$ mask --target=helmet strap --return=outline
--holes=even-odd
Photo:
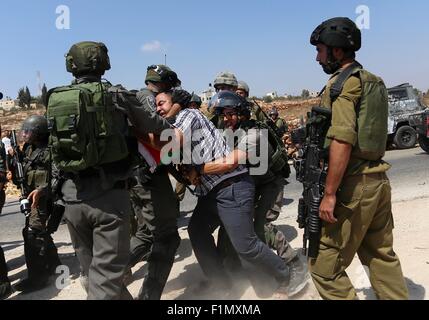
[[[324,72],[330,75],[334,73],[340,69],[342,64],[341,61],[335,59],[334,55],[333,54],[333,49],[332,47],[328,47],[328,52],[327,63],[322,65]]]

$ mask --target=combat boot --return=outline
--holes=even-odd
[[[0,300],[4,300],[10,296],[13,292],[11,285],[9,281],[3,281],[5,282],[0,282]]]

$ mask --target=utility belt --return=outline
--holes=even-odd
[[[217,192],[222,189],[228,187],[237,182],[242,181],[243,177],[249,173],[243,173],[236,176],[231,177],[224,180],[215,186],[210,192]]]

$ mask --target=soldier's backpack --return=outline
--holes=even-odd
[[[128,149],[125,134],[121,131],[126,120],[123,114],[117,111],[114,105],[112,94],[106,91],[112,85],[102,82],[88,82],[90,83],[75,84],[51,89],[48,93],[47,117],[50,131],[50,143],[52,151],[52,158],[59,169],[68,172],[78,172],[90,168],[96,168],[104,164],[112,163],[128,157]]]

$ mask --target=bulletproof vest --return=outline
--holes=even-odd
[[[46,186],[49,184],[51,165],[51,159],[49,150],[48,146],[41,147],[37,148],[29,144],[24,151],[23,167],[26,187],[27,191],[31,191],[37,188]]]
[[[350,76],[357,76],[361,82],[362,92],[360,100],[356,107],[356,114],[357,142],[352,151],[352,155],[358,158],[371,161],[380,160],[385,154],[387,138],[388,110],[388,98],[386,86],[381,78],[363,69],[361,65],[355,63],[341,72],[335,82],[327,90],[325,94],[329,94],[330,100],[330,109],[342,91],[344,84]]]
[[[48,98],[47,116],[50,130],[50,144],[52,148],[52,157],[58,168],[64,171],[73,173],[114,163],[126,159],[129,154],[127,143],[128,126],[126,117],[115,108],[114,102],[115,96],[107,90],[111,87],[110,83],[100,82],[86,82],[68,86],[55,88],[49,91]]]
[[[273,153],[269,155],[269,168],[273,173],[277,175],[281,175],[285,178],[288,178],[290,175],[290,168],[288,162],[288,156],[287,151],[282,141],[279,137],[277,133],[268,125],[264,122],[251,119],[241,124],[240,127],[242,130],[256,129],[268,130],[268,141],[273,151]]]

